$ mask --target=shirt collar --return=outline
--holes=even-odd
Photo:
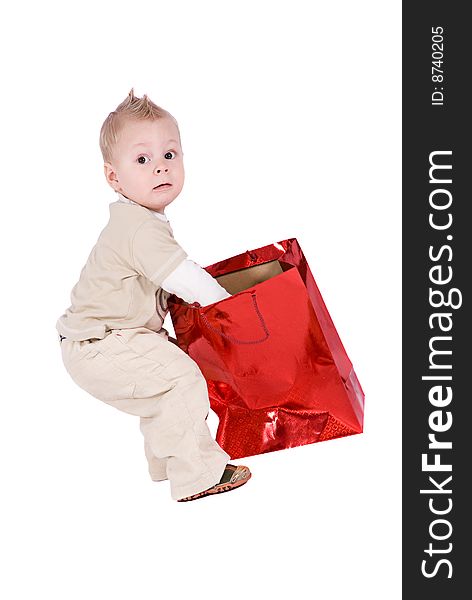
[[[131,204],[134,204],[139,205],[139,204],[127,198],[122,194],[119,192],[117,192],[118,198],[119,201]],[[153,210],[152,209],[148,209],[154,216],[163,221],[168,222],[168,221],[167,217],[163,214]]]

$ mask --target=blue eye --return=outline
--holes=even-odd
[[[146,164],[146,162],[142,162],[141,159],[145,159],[149,157],[142,155],[137,158],[137,162],[140,164]]]
[[[163,156],[167,159],[170,159],[174,158],[171,156],[169,156],[173,154],[175,157],[176,153],[173,151],[169,151]]]

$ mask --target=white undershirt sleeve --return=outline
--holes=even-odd
[[[187,258],[179,264],[177,268],[169,275],[165,278],[161,285],[164,290],[170,293],[174,294],[188,303],[197,302],[203,306],[205,306],[231,296],[212,276],[199,265],[193,261]]]

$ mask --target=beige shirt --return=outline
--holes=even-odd
[[[146,326],[147,327],[154,330],[159,327],[165,317],[164,313],[167,309],[166,299],[170,294],[174,294],[188,303],[198,302],[200,305],[205,306],[214,303],[231,296],[218,282],[204,269],[192,260],[188,258],[179,264],[177,268],[161,282],[161,288],[158,292],[156,300],[156,314]],[[118,192],[117,193],[118,199],[123,202],[130,204],[138,204]],[[167,217],[163,214],[153,210],[149,209],[155,217],[168,222]],[[170,293],[168,294],[163,293],[163,290]]]
[[[187,258],[187,254],[174,239],[171,227],[167,220],[156,218],[152,211],[138,204],[118,201],[109,204],[110,220],[102,231],[81,272],[79,280],[71,291],[71,305],[57,321],[56,328],[61,335],[73,340],[104,338],[108,330],[146,326],[156,331],[161,330],[167,307],[167,299],[170,294],[162,289],[161,285],[165,278]]]

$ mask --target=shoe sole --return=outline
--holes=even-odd
[[[177,502],[184,502],[191,501],[202,498],[206,496],[217,494],[233,490],[243,485],[248,482],[252,475],[252,473],[249,473],[249,476],[245,479],[240,480],[233,483],[224,484],[218,485],[209,489],[199,493],[186,498],[179,499]]]

